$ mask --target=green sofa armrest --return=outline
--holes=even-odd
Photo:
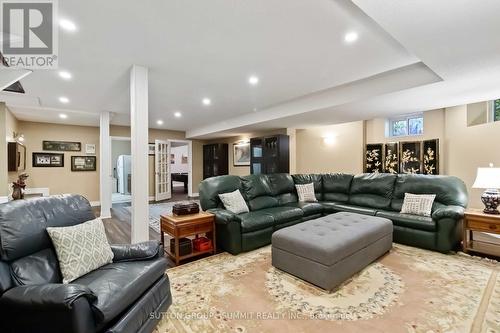
[[[217,224],[226,224],[226,225],[232,222],[239,222],[241,221],[239,217],[235,214],[232,212],[225,209],[219,208],[208,209],[207,211],[214,214],[215,216],[215,220]]]
[[[432,219],[435,220],[440,220],[446,218],[454,219],[455,220],[459,220],[463,218],[465,210],[463,207],[459,206],[453,206],[449,206],[441,207],[435,210],[432,214]]]

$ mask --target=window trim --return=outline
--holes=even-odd
[[[387,133],[386,137],[397,138],[410,137],[414,137],[423,136],[424,134],[424,128],[423,126],[422,129],[422,133],[418,134],[409,134],[409,120],[412,119],[418,118],[422,118],[422,123],[424,127],[424,115],[423,113],[415,113],[413,114],[409,114],[404,116],[400,116],[388,118],[386,123],[387,125]],[[393,132],[393,124],[398,121],[402,121],[403,119],[406,123],[406,134],[400,135],[394,135]]]

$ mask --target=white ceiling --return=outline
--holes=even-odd
[[[260,129],[313,126],[425,110],[500,97],[500,40],[494,34],[500,30],[500,1],[496,0],[376,0],[252,0],[151,0],[146,2],[129,0],[59,0],[60,15],[75,22],[79,30],[73,33],[60,31],[59,68],[72,72],[73,78],[69,81],[60,80],[56,71],[36,71],[21,81],[26,91],[25,96],[5,93],[0,94],[19,119],[89,125],[97,125],[99,111],[115,112],[112,123],[123,125],[129,124],[129,71],[132,63],[149,67],[149,118],[151,127],[185,130],[189,137],[210,138]],[[344,41],[344,34],[355,30],[360,38],[350,45]],[[251,74],[261,78],[258,86],[250,87],[246,81]],[[203,96],[213,99],[210,107],[201,106]],[[58,96],[67,96],[72,102],[61,106]],[[62,112],[69,116],[63,121],[57,117]],[[179,110],[184,115],[175,119],[173,113]],[[161,127],[155,123],[158,119],[165,121]]]

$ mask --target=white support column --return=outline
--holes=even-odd
[[[149,193],[148,186],[149,182],[148,149],[148,131],[149,127],[148,118],[148,69],[145,67],[133,65],[130,73],[131,131],[131,152],[132,158],[131,162],[132,184],[132,203],[131,242],[135,243],[149,240],[149,210],[148,201]]]
[[[111,152],[110,129],[110,112],[101,112],[100,117],[100,142],[99,146],[100,156],[100,196],[101,218],[111,218],[111,204],[112,199],[111,186]]]

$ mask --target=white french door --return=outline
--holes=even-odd
[[[166,200],[171,198],[170,161],[170,145],[168,141],[159,140],[155,140],[155,200],[157,201]]]

